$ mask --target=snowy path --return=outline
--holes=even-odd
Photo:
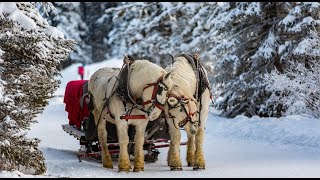
[[[180,172],[171,172],[166,164],[166,157],[168,148],[161,148],[158,161],[154,163],[149,163],[145,165],[145,171],[137,173],[132,172],[128,173],[117,173],[117,160],[113,161],[115,169],[104,169],[101,164],[91,161],[78,161],[76,154],[80,146],[77,140],[62,130],[61,125],[68,123],[67,114],[64,110],[63,97],[56,97],[51,100],[49,105],[42,114],[37,117],[39,123],[32,126],[28,136],[41,139],[40,147],[44,154],[48,170],[45,176],[54,177],[320,177],[320,119],[305,118],[301,116],[291,116],[280,118],[261,118],[257,117],[249,118],[242,116],[238,116],[233,119],[229,119],[218,117],[215,113],[211,113],[207,121],[204,150],[206,161],[206,170],[202,171],[193,171],[191,167],[186,167],[185,154],[186,146],[181,146],[181,155],[184,170]],[[67,82],[77,77],[77,63],[62,71],[62,75],[60,88],[56,91],[56,95],[63,95]],[[121,67],[122,60],[113,59],[99,63],[93,64],[86,67],[86,77],[88,77],[100,67],[104,66],[115,67]],[[0,173],[0,177],[39,177],[43,176],[32,176],[19,173]]]
[[[183,171],[179,172],[171,172],[166,164],[166,157],[168,148],[161,148],[158,161],[154,163],[149,163],[145,165],[145,171],[137,173],[132,172],[128,173],[118,173],[117,160],[114,160],[114,169],[104,169],[101,164],[91,161],[85,161],[79,162],[75,154],[79,148],[78,141],[74,138],[63,131],[61,125],[67,123],[67,114],[64,110],[63,100],[60,96],[51,100],[50,104],[38,118],[39,123],[33,125],[28,135],[30,137],[37,137],[42,140],[40,144],[40,148],[44,153],[48,170],[46,175],[50,177],[194,177],[297,177],[320,177],[320,149],[317,143],[309,146],[299,146],[292,143],[286,144],[281,142],[281,137],[277,141],[269,142],[262,138],[250,138],[250,131],[252,135],[252,130],[248,129],[246,133],[242,133],[243,137],[236,133],[238,127],[247,126],[242,121],[242,125],[232,126],[230,119],[226,119],[219,117],[212,113],[207,121],[204,150],[206,159],[206,170],[202,171],[193,171],[191,167],[186,167],[185,154],[186,147],[182,145],[181,152],[181,157],[183,161]],[[320,136],[313,136],[309,141],[316,141]],[[275,136],[280,136],[278,132],[283,132],[284,131],[275,132]],[[319,128],[319,123],[317,123],[315,128]],[[315,131],[312,128],[308,131]],[[239,132],[244,130],[239,128]],[[273,123],[270,127],[274,127]]]

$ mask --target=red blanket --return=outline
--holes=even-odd
[[[83,103],[83,108],[81,108],[80,103],[80,98],[82,97],[83,93],[83,84],[89,80],[76,80],[68,82],[68,83],[65,90],[64,101],[65,105],[66,103],[65,109],[68,113],[69,125],[76,125],[76,126],[79,130],[81,126],[81,122],[82,122],[84,117],[88,117],[89,115],[88,105],[84,102]],[[85,101],[85,98],[83,98],[83,101]]]

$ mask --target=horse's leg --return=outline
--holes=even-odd
[[[195,159],[193,169],[196,170],[201,169],[205,169],[205,163],[203,149],[204,133],[204,127],[200,127],[196,135],[196,143]]]
[[[200,112],[200,118],[201,126],[200,126],[196,135],[196,140],[195,163],[193,169],[196,170],[201,169],[205,169],[205,162],[203,150],[203,146],[205,129],[204,127],[207,119],[208,117],[209,108],[209,104],[210,94],[208,89],[206,89],[201,98],[202,108]]]
[[[127,123],[123,120],[115,118],[117,123],[116,122],[117,129],[118,140],[120,148],[119,159],[118,171],[120,172],[123,171],[129,172],[131,168],[131,165],[128,152],[128,146],[129,140],[128,131],[128,127]],[[120,122],[121,121],[123,122]]]
[[[194,165],[195,151],[195,135],[193,135],[189,133],[187,133],[188,138],[187,145],[187,154],[186,159],[189,167],[192,167]]]
[[[171,146],[172,148],[171,142],[171,140],[169,146],[169,147],[167,155],[167,164],[169,167],[171,163],[170,162],[170,157],[172,153],[172,151],[171,153],[172,149]],[[170,126],[168,122],[170,120],[166,119],[166,121],[168,124],[168,132],[170,127]]]
[[[138,120],[141,121],[139,125],[135,126],[135,138],[134,136],[135,145],[134,149],[135,149],[134,155],[135,159],[134,164],[134,170],[132,171],[136,172],[143,171],[144,169],[144,152],[143,147],[145,139],[144,135],[146,130],[146,127],[148,123],[147,119],[146,122],[141,122],[144,120]]]
[[[99,116],[99,112],[95,109],[94,108],[93,112],[95,119],[97,127],[98,132],[98,136],[99,142],[101,146],[102,152],[101,157],[102,155],[102,161],[103,167],[109,168],[113,168],[113,164],[111,156],[108,149],[107,143],[107,139],[106,122],[106,118],[105,120],[102,116],[99,123],[97,126]]]
[[[171,163],[170,162],[170,156],[172,152],[170,151],[172,151],[171,148],[172,150],[171,146],[172,146],[170,141],[169,148],[167,156],[167,164],[169,167]]]
[[[180,130],[176,128],[175,127],[172,121],[168,121],[169,126],[170,142],[169,155],[168,153],[169,159],[169,165],[171,170],[182,170],[182,165],[180,155],[180,143],[181,137]]]

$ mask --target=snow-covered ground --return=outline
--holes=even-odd
[[[144,172],[118,173],[117,164],[117,159],[114,160],[114,169],[109,169],[103,168],[101,164],[95,161],[85,160],[79,162],[76,155],[80,146],[77,140],[62,130],[61,125],[68,123],[67,114],[64,110],[65,106],[63,102],[63,97],[59,96],[64,94],[64,89],[68,81],[81,78],[77,75],[77,67],[81,64],[75,64],[62,71],[61,84],[56,93],[57,96],[51,100],[43,113],[37,117],[39,123],[33,125],[28,135],[30,137],[36,137],[41,139],[40,148],[44,154],[47,167],[47,173],[40,176],[28,175],[17,171],[13,172],[0,172],[0,177],[102,177],[106,178],[111,177],[151,177],[240,177],[320,177],[320,120],[303,117],[299,115],[283,117],[284,118],[261,118],[257,117],[249,118],[241,116],[231,119],[219,117],[217,112],[212,109],[209,115],[206,127],[204,150],[206,162],[206,170],[200,171],[193,171],[191,167],[187,167],[185,159],[186,155],[186,147],[181,145],[181,157],[183,161],[183,171],[177,172],[172,172],[166,164],[166,157],[168,148],[160,148],[159,160],[154,163],[146,163]],[[85,66],[86,71],[85,79],[88,79],[93,72],[103,66],[120,67],[123,61],[114,59],[97,64]],[[187,140],[183,131],[183,136],[182,141]]]

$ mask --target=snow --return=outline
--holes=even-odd
[[[35,22],[30,18],[22,13],[17,7],[15,2],[1,2],[0,5],[0,16],[3,16],[4,13],[9,14],[9,20],[10,18],[13,22],[14,21],[18,22],[19,25],[27,30],[37,29],[36,28],[37,26]]]
[[[56,39],[60,38],[63,39],[64,39],[64,34],[55,27],[49,26],[44,30],[44,31],[46,35],[50,36],[48,37],[52,37]]]
[[[4,82],[1,80],[0,81],[0,102],[3,102],[4,100],[4,96],[3,98],[4,92],[4,87],[2,83]],[[1,61],[1,57],[0,59]]]
[[[44,154],[47,170],[46,174],[40,175],[30,175],[19,172],[20,171],[8,172],[4,171],[0,172],[0,177],[21,177],[25,178],[32,177],[98,177],[102,178],[133,177],[133,178],[140,177],[146,178],[159,177],[191,177],[195,178],[204,177],[314,177],[312,178],[320,177],[320,158],[319,154],[320,150],[320,123],[319,119],[304,117],[300,115],[293,115],[280,118],[262,118],[255,116],[251,118],[240,115],[230,119],[220,117],[218,112],[211,108],[206,127],[204,145],[204,150],[206,162],[206,170],[200,171],[193,171],[191,167],[187,167],[186,158],[186,147],[181,145],[181,157],[183,165],[183,171],[178,172],[170,170],[166,163],[166,160],[168,148],[160,148],[159,160],[154,163],[145,163],[145,171],[137,173],[132,172],[126,173],[118,173],[118,160],[114,159],[114,169],[109,169],[103,168],[101,164],[92,160],[88,160],[78,161],[76,154],[80,147],[79,141],[62,130],[61,124],[68,124],[67,114],[64,109],[63,97],[57,96],[52,99],[42,114],[37,117],[38,123],[33,125],[28,133],[28,137],[38,137],[41,141],[39,147]],[[75,64],[62,71],[60,79],[62,83],[56,94],[63,95],[65,86],[68,81],[78,79],[77,68],[80,64]],[[104,66],[113,67],[119,67],[123,64],[121,59],[112,59],[107,61],[85,66],[86,73],[85,76],[86,79],[97,69]],[[182,141],[186,141],[186,134],[182,131]]]
[[[23,11],[18,9],[16,3],[14,2],[1,2],[0,5],[0,17],[2,17],[6,14],[10,20],[17,22],[19,26],[27,30],[32,30],[39,29],[35,21],[39,21],[38,17],[34,15],[31,13],[27,14],[32,17],[29,17],[23,13]],[[64,34],[56,28],[51,26],[48,26],[46,21],[45,19],[44,24],[47,26],[43,29],[44,33],[50,37],[57,39],[58,38],[64,39]]]

